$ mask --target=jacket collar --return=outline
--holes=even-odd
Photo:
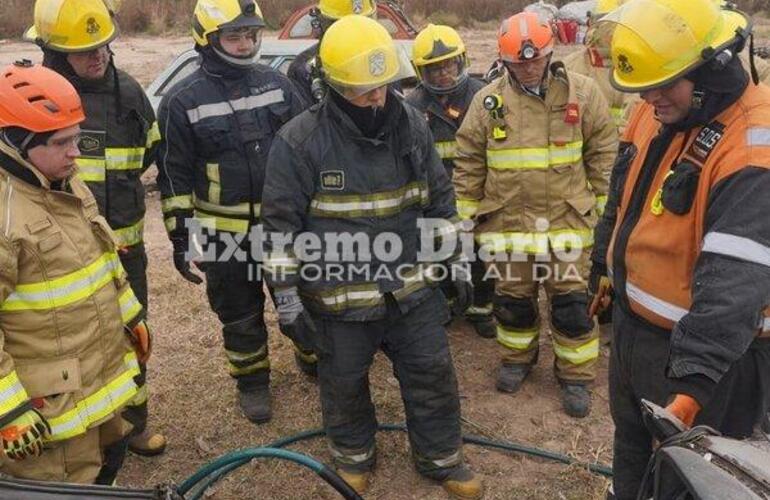
[[[30,186],[41,188],[47,190],[51,190],[51,182],[33,165],[22,157],[15,149],[4,142],[0,140],[0,166],[7,172]]]

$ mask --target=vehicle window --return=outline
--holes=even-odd
[[[272,65],[276,57],[277,56],[268,56],[262,55],[259,60],[259,64],[265,65],[269,67],[272,67]]]
[[[286,57],[280,64],[277,69],[283,74],[287,74],[289,67],[293,61],[294,57]]]
[[[312,26],[311,22],[312,20],[310,14],[306,14],[298,19],[291,29],[289,33],[289,38],[306,38],[312,36]]]
[[[392,35],[396,34],[399,30],[398,26],[395,23],[391,18],[382,17],[377,19],[379,23],[385,27],[388,32]]]
[[[177,67],[173,73],[158,89],[155,94],[157,96],[162,96],[166,94],[168,90],[172,88],[175,84],[194,72],[198,67],[198,60],[196,55],[185,60]]]

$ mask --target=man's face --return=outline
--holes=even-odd
[[[679,122],[687,116],[691,108],[694,87],[694,83],[684,78],[680,78],[673,83],[667,86],[647,91],[641,93],[641,97],[648,103],[654,106],[656,115],[659,121],[664,124],[673,124]]]
[[[546,67],[551,59],[546,56],[537,59],[515,63],[506,62],[505,64],[508,69],[513,75],[519,83],[528,88],[533,88],[537,87],[541,84]]]
[[[456,84],[460,71],[460,62],[457,56],[449,59],[432,64],[426,65],[423,71],[426,83],[436,88],[443,89],[447,89],[452,87]]]
[[[87,52],[75,53],[71,53],[67,55],[67,60],[72,67],[78,77],[87,80],[98,80],[103,78],[107,69],[110,55],[107,46],[103,46]]]
[[[349,102],[359,107],[371,107],[382,108],[385,106],[387,95],[387,85],[379,87],[356,97],[345,97]]]
[[[219,35],[219,39],[221,47],[228,55],[241,58],[246,58],[251,57],[255,54],[259,47],[259,43],[261,39],[261,31],[257,28],[245,28],[237,30],[225,30]]]
[[[29,149],[28,154],[29,161],[50,181],[54,182],[65,179],[74,173],[76,167],[75,160],[81,155],[77,145],[80,137],[80,125],[75,125],[58,131],[50,137],[46,144]]]

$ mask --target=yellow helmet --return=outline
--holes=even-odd
[[[24,34],[24,40],[33,41],[44,48],[67,53],[91,51],[107,44],[116,38],[118,31],[111,12],[102,0],[37,0],[34,9],[34,24]]]
[[[374,0],[319,0],[318,7],[320,14],[329,19],[337,20],[349,15],[360,15],[370,17],[376,14],[376,6]]]
[[[741,12],[721,9],[711,0],[631,0],[601,19],[597,29],[609,30],[606,35],[610,41],[610,50],[613,66],[611,77],[612,85],[619,90],[627,92],[639,92],[666,85],[683,76],[700,65],[717,57],[732,56],[726,49],[736,44],[740,44],[747,38],[751,28],[749,18]]]
[[[597,0],[596,5],[593,11],[591,11],[591,18],[597,18],[603,16],[611,12],[619,7],[624,2],[621,0]]]
[[[262,28],[266,26],[260,7],[255,0],[198,0],[194,9],[192,34],[196,44],[202,47],[209,45],[209,36],[223,29],[256,28]]]
[[[375,20],[359,15],[352,15],[341,18],[329,28],[320,42],[319,57],[325,82],[346,98],[354,98],[375,89],[404,78],[410,74],[409,68],[404,69],[400,62],[399,53],[390,35],[384,27]]]
[[[468,63],[465,45],[458,33],[452,28],[448,26],[429,24],[416,36],[412,49],[412,62],[425,87],[436,93],[450,93],[467,80],[468,76]],[[434,75],[440,68],[445,66],[451,62],[456,62],[457,72],[456,76]]]

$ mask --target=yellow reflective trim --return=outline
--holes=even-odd
[[[489,232],[478,234],[476,240],[490,251],[495,252],[510,251],[529,254],[546,254],[550,249],[557,250],[566,250],[574,248],[590,248],[593,244],[593,231],[589,229],[581,230],[567,229],[539,233],[519,232],[511,232],[497,233]]]
[[[600,196],[596,196],[596,204],[597,214],[601,217],[604,213],[606,206],[607,201],[609,196],[603,195]]]
[[[599,355],[599,339],[595,338],[582,345],[574,347],[567,346],[560,344],[554,338],[554,342],[553,346],[555,355],[560,359],[575,365],[578,365],[597,359]]]
[[[177,227],[177,221],[176,217],[169,217],[164,219],[164,224],[166,229],[169,233],[174,231]]]
[[[251,216],[250,207],[253,207],[255,217],[259,217],[261,209],[261,203],[255,203],[251,204],[247,203],[242,203],[235,205],[223,205],[210,202],[194,197],[193,200],[193,206],[198,209],[218,215]]]
[[[363,195],[342,194],[338,195],[328,194],[317,194],[310,204],[310,215],[322,217],[339,217],[350,218],[379,216],[383,217],[393,215],[415,204],[427,204],[429,197],[428,189],[424,182],[411,182],[396,190],[386,191]]]
[[[164,214],[171,211],[176,210],[191,210],[193,207],[192,195],[181,195],[167,198],[161,200],[162,210]]]
[[[229,374],[234,377],[251,374],[261,370],[266,370],[270,368],[270,364],[269,359],[264,359],[249,365],[242,367],[235,366],[233,363],[228,362],[228,366]]]
[[[458,146],[456,141],[445,141],[441,142],[436,142],[435,147],[441,159],[452,159],[457,158],[457,146]]]
[[[138,300],[130,287],[128,287],[119,298],[119,302],[123,324],[129,324],[142,310],[142,305]]]
[[[144,221],[143,219],[133,225],[122,228],[112,229],[116,237],[118,247],[122,248],[136,245],[142,242],[143,240]]]
[[[610,113],[616,125],[616,126],[620,127],[623,123],[625,116],[625,109],[622,107],[610,107]]]
[[[206,165],[206,172],[209,183],[208,190],[208,198],[210,202],[217,205],[220,203],[221,193],[221,185],[219,168],[218,164],[210,163]]]
[[[487,150],[487,167],[497,169],[544,169],[557,165],[577,163],[582,160],[583,141],[576,141],[562,145],[550,144],[548,148],[516,148],[496,150]]]
[[[201,225],[203,227],[216,230],[237,233],[248,233],[250,224],[248,220],[230,218],[212,215],[202,212],[196,210],[194,213],[195,217]]]
[[[136,394],[127,404],[127,406],[138,406],[142,405],[148,401],[149,397],[149,391],[147,387],[146,383],[139,387]]]
[[[154,121],[151,126],[147,133],[147,137],[145,147],[149,149],[157,142],[161,140],[161,136],[158,123],[157,121]]]
[[[94,393],[83,399],[75,402],[75,407],[60,415],[48,418],[52,433],[48,441],[57,441],[71,438],[84,433],[93,425],[111,414],[115,413],[136,395],[137,387],[132,378],[140,373],[138,362],[134,353],[129,351],[124,357],[125,370],[107,384]]]
[[[91,296],[112,280],[120,275],[123,270],[116,253],[105,253],[87,266],[69,274],[43,282],[23,284],[17,284],[15,290],[9,295],[0,308],[3,311],[40,310],[59,308],[76,302]]]
[[[104,159],[79,157],[76,160],[77,169],[76,174],[83,182],[105,182],[106,178],[106,164]]]
[[[469,219],[473,217],[476,213],[481,202],[477,200],[461,199],[457,199],[456,206],[458,214],[461,219]]]
[[[0,378],[0,415],[5,415],[30,399],[19,379],[15,370],[4,377]]]
[[[508,329],[498,324],[496,329],[497,333],[497,342],[508,349],[522,351],[530,349],[532,344],[539,336],[539,329],[517,330]]]
[[[106,170],[131,170],[142,169],[143,165],[145,149],[144,147],[132,147],[128,148],[106,148],[105,152]]]

